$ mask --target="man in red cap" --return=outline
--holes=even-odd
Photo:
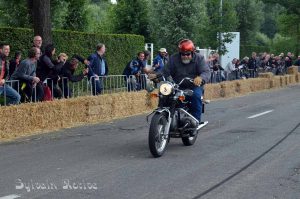
[[[191,102],[190,112],[195,118],[199,120],[199,124],[201,124],[202,102],[201,97],[203,93],[203,85],[209,81],[210,75],[210,71],[209,67],[205,64],[205,60],[203,56],[198,53],[195,53],[195,47],[193,42],[189,39],[185,39],[180,41],[178,47],[178,53],[173,54],[170,58],[168,64],[164,68],[161,74],[165,77],[171,77],[175,83],[179,83],[183,79],[187,77],[193,79],[194,79],[194,85],[193,89],[194,93],[190,100]],[[155,79],[159,74],[151,74],[149,79]]]

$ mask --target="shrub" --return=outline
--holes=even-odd
[[[121,74],[128,61],[134,57],[137,52],[144,49],[144,37],[139,35],[121,34],[102,34],[86,33],[73,31],[57,30],[52,31],[53,37],[53,42],[56,47],[56,54],[63,52],[67,53],[69,57],[74,54],[78,54],[84,57],[87,57],[94,52],[96,47],[97,43],[104,43],[107,49],[106,53],[106,57],[109,67],[109,74]],[[13,56],[15,51],[20,50],[23,54],[24,59],[27,55],[27,51],[32,45],[33,35],[33,30],[29,29],[19,28],[6,28],[2,27],[4,28],[0,28],[1,33],[0,36],[0,41],[10,44],[11,48],[11,56]]]

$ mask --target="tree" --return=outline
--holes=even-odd
[[[290,36],[291,38],[295,38],[296,42],[295,43],[296,54],[299,54],[300,50],[300,45],[299,47],[300,39],[300,1],[298,0],[284,0],[286,1],[278,0],[264,0],[265,3],[276,3],[286,8],[286,12],[285,12],[279,16],[278,25],[279,23],[279,29],[282,34],[286,36]]]
[[[207,26],[207,28],[205,32],[207,40],[209,41],[210,45],[213,49],[219,49],[221,55],[225,52],[226,52],[225,43],[230,42],[232,41],[233,37],[233,35],[227,32],[234,32],[237,30],[238,22],[237,14],[234,8],[235,4],[231,1],[223,1],[222,8],[222,10],[220,6],[220,0],[211,0],[206,2],[207,11],[209,19],[209,26]],[[217,35],[222,32],[226,34],[223,34],[222,42],[221,40],[220,42],[220,37]]]
[[[34,35],[40,35],[43,39],[43,45],[46,45],[52,43],[51,21],[50,8],[50,0],[28,0],[28,6],[30,9],[32,13]]]
[[[114,18],[113,8],[116,6],[107,1],[101,1],[98,3],[92,3],[87,6],[87,20],[88,22],[86,30],[89,32],[108,33],[113,33],[113,20],[110,19]]]
[[[152,0],[151,6],[153,10],[153,16],[151,24],[152,30],[152,36],[155,40],[158,46],[167,48],[169,52],[173,52],[176,50],[178,43],[181,39],[187,38],[191,39],[196,43],[204,44],[203,32],[207,24],[208,19],[206,13],[205,7],[204,0],[186,0],[183,2],[179,0]]]
[[[264,4],[263,12],[264,14],[264,19],[262,24],[261,25],[260,31],[265,34],[270,38],[273,39],[275,35],[278,31],[278,28],[277,21],[280,14],[281,13],[285,11],[285,8],[278,4],[274,4],[266,3],[268,4]]]
[[[146,0],[119,0],[113,11],[114,13],[114,17],[113,21],[114,27],[113,29],[115,33],[125,34],[124,33],[130,34],[134,34],[143,35],[148,42],[149,38],[149,33],[150,35],[149,27],[148,6],[148,1]]]
[[[263,16],[262,7],[263,9],[263,4],[261,1],[245,0],[239,0],[237,3],[236,8],[239,24],[237,29],[240,33],[241,39],[241,44],[244,45],[250,45],[255,43],[255,37],[261,26],[262,21],[261,19]]]
[[[4,26],[13,27],[19,27],[26,28],[31,27],[32,24],[30,18],[31,17],[29,12],[28,11],[27,7],[27,3],[26,1],[18,0],[4,0],[0,1],[0,14],[1,18],[0,21],[0,25]]]
[[[68,11],[64,25],[64,29],[79,31],[84,31],[87,25],[87,15],[86,8],[87,0],[69,0],[68,2],[68,4],[69,2]]]

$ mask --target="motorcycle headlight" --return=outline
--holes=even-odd
[[[162,85],[161,83],[159,90],[161,94],[166,96],[171,94],[173,89],[172,90],[173,86],[171,84],[167,83],[163,83]]]

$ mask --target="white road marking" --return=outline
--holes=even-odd
[[[8,195],[6,196],[0,197],[0,199],[13,199],[21,197],[21,196],[14,194],[10,195]]]
[[[275,111],[273,110],[270,110],[257,114],[247,117],[250,119],[258,117],[269,113]]]

